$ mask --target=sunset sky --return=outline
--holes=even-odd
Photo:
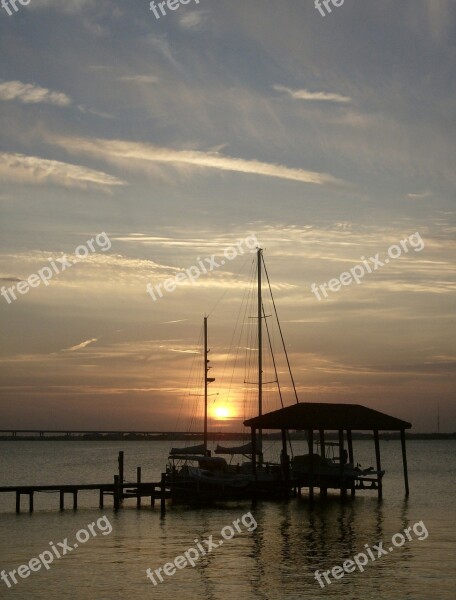
[[[185,395],[191,370],[202,365],[198,344],[204,314],[209,314],[212,375],[217,379],[211,387],[211,427],[241,430],[240,423],[255,410],[244,405],[244,370],[239,357],[232,384],[234,353],[230,349],[254,254],[248,251],[200,278],[195,285],[184,283],[154,302],[146,290],[214,255],[221,258],[226,247],[255,235],[264,251],[301,401],[359,403],[413,422],[413,431],[436,431],[438,405],[442,432],[456,431],[455,259],[456,255],[456,4],[450,0],[348,0],[323,18],[310,0],[202,0],[184,5],[157,20],[145,0],[33,0],[10,16],[0,8],[0,146],[0,283],[7,288],[20,282],[104,231],[112,247],[90,252],[88,257],[10,302],[0,295],[1,341],[0,428],[187,430],[197,396]],[[311,290],[362,263],[362,257],[386,256],[388,248],[417,232],[424,243],[422,250],[412,249],[368,275],[319,301]],[[266,409],[278,408],[277,397],[271,390]],[[286,382],[286,403],[294,402]]]

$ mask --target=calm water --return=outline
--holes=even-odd
[[[49,542],[74,541],[76,532],[106,514],[113,527],[112,534],[93,537],[70,554],[53,563],[49,571],[39,570],[9,589],[0,579],[0,598],[15,598],[56,600],[66,596],[73,599],[158,598],[178,600],[239,598],[246,599],[312,599],[319,598],[419,600],[439,599],[452,600],[456,597],[456,442],[408,442],[411,495],[408,501],[404,500],[399,442],[381,442],[382,462],[386,470],[383,503],[378,503],[374,493],[359,493],[355,501],[343,504],[335,497],[310,509],[305,497],[281,503],[260,503],[253,509],[249,502],[233,503],[221,508],[199,510],[171,507],[164,517],[147,506],[137,512],[132,501],[126,501],[124,509],[114,515],[108,498],[103,512],[97,508],[97,494],[90,492],[80,494],[78,511],[58,512],[58,495],[38,494],[35,499],[35,513],[15,515],[13,495],[0,494],[0,570],[12,571],[49,548]],[[118,450],[125,450],[126,478],[133,480],[136,466],[143,466],[143,480],[157,479],[166,460],[169,443],[1,442],[0,485],[43,483],[110,482],[116,470]],[[199,539],[213,535],[218,541],[222,529],[251,510],[258,524],[254,532],[243,531],[198,562],[195,568],[184,568],[155,588],[145,575],[148,566],[154,570],[182,554]],[[322,589],[314,579],[314,570],[329,570],[383,539],[388,548],[393,535],[422,520],[429,533],[428,538],[420,542],[412,531],[413,539],[391,553],[367,565],[363,573],[356,571]],[[355,442],[355,458],[365,466],[375,463],[373,442]]]

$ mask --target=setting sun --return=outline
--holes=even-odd
[[[225,406],[218,406],[214,408],[214,416],[219,419],[226,419],[230,417],[231,413],[229,409]]]

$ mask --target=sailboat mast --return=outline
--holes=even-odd
[[[207,425],[208,417],[208,357],[208,344],[207,321],[207,317],[204,317],[204,382],[204,445],[205,453],[207,453],[208,433]]]
[[[258,289],[258,410],[259,416],[262,416],[263,404],[263,354],[262,331],[262,263],[262,248],[257,248],[257,257],[258,279],[257,283]],[[262,464],[263,457],[262,452],[262,430],[259,430],[259,463]]]

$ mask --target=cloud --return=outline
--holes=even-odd
[[[159,81],[158,78],[152,75],[134,75],[130,76],[122,76],[117,78],[118,81],[137,83],[139,84],[156,83]]]
[[[301,100],[310,101],[327,101],[339,103],[347,103],[351,102],[351,98],[346,96],[341,95],[336,93],[316,92],[311,92],[305,89],[301,90],[295,90],[279,85],[275,85],[273,86],[276,91],[285,93],[289,94],[292,98]]]
[[[49,9],[56,10],[61,10],[65,12],[74,13],[80,12],[95,5],[95,0],[71,0],[71,2],[63,2],[60,0],[33,0],[30,4],[29,10]]]
[[[189,320],[187,319],[180,319],[178,320],[173,320],[160,323],[161,324],[172,324],[184,322]]]
[[[69,187],[86,188],[91,185],[98,186],[114,186],[125,185],[123,181],[111,175],[82,166],[20,154],[0,153],[0,181],[30,184],[37,184],[52,183]]]
[[[71,104],[71,100],[65,93],[53,91],[33,84],[25,83],[18,81],[6,81],[0,83],[0,99],[6,101],[17,100],[23,103],[28,104],[46,103],[58,106],[67,106]]]
[[[22,279],[15,277],[0,277],[0,282],[9,282],[7,283],[14,282],[18,282],[22,281]]]
[[[424,199],[432,196],[433,195],[431,191],[425,191],[421,193],[410,193],[406,196],[409,198],[414,199]]]
[[[97,342],[99,338],[94,338],[84,341],[79,344],[62,350],[64,352],[72,352],[85,348],[91,344]]]
[[[179,150],[142,143],[138,143],[129,141],[81,138],[61,138],[50,138],[50,141],[64,148],[69,152],[89,155],[123,167],[150,172],[150,163],[168,165],[183,172],[188,173],[189,167],[196,169],[211,169],[277,178],[315,184],[343,183],[328,174],[287,167],[283,165],[226,156],[216,152],[205,152],[194,150]]]
[[[206,20],[206,15],[205,11],[201,10],[195,10],[191,11],[182,12],[179,16],[179,24],[183,29],[192,30],[200,30],[202,26]]]

